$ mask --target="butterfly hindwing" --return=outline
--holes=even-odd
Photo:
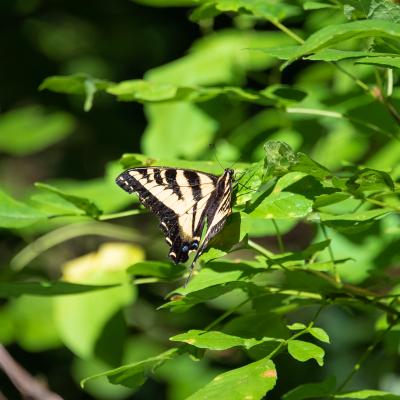
[[[117,177],[116,183],[128,193],[136,192],[142,204],[158,217],[160,221],[160,227],[165,235],[167,243],[171,246],[169,256],[175,263],[186,262],[191,251],[196,251],[196,260],[205,249],[209,241],[221,230],[230,211],[231,196],[232,170],[226,170],[224,174],[219,177],[201,172],[190,170],[159,167],[141,167],[128,169]],[[203,240],[200,244],[202,231],[207,222],[207,229]]]
[[[207,229],[201,244],[191,265],[191,270],[192,270],[196,261],[205,250],[209,242],[221,231],[225,224],[226,220],[231,213],[232,182],[233,176],[233,170],[227,169],[223,175],[218,179],[215,190],[208,202],[208,207],[206,207],[204,211],[205,215],[203,219],[207,221]]]

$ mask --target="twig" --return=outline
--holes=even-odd
[[[377,336],[372,344],[368,346],[366,350],[362,355],[354,366],[349,374],[342,383],[336,390],[336,394],[343,390],[344,388],[353,377],[359,370],[364,362],[375,348],[382,340],[384,337],[392,328],[397,322],[397,319],[391,323],[388,327]]]
[[[275,229],[278,243],[278,246],[281,253],[284,253],[285,251],[285,249],[281,234],[279,228],[278,224],[276,223],[275,219],[272,219],[272,221],[274,228]]]
[[[43,383],[40,382],[34,378],[12,358],[4,346],[0,344],[0,367],[13,383],[16,388],[20,393],[22,397],[36,400],[62,400],[62,397],[46,388]]]
[[[341,284],[341,279],[337,269],[334,256],[330,242],[330,238],[328,237],[325,225],[321,223],[322,224],[320,224],[323,235],[325,239],[325,240],[329,240],[328,251],[333,270],[336,283],[339,287]]]
[[[211,330],[212,328],[218,324],[227,317],[235,312],[239,309],[245,304],[251,300],[253,299],[249,297],[250,298],[247,298],[239,304],[228,310],[219,317],[210,323],[204,330],[207,331]]]
[[[373,89],[372,89],[365,83],[352,74],[344,68],[337,62],[333,61],[327,61],[341,72],[346,75],[367,94],[371,96],[374,100],[379,102],[383,104],[387,109],[390,114],[396,122],[400,125],[400,114],[388,98],[392,95],[393,81],[393,74],[391,69],[388,69],[388,79],[387,98],[383,95],[377,96]],[[278,21],[271,19],[269,21],[280,30],[286,34],[302,46],[306,41],[300,37],[296,34],[289,28],[282,24]]]
[[[87,235],[91,235],[109,237],[127,241],[138,240],[138,236],[134,230],[120,226],[116,226],[110,223],[94,222],[87,223],[68,225],[54,230],[40,237],[28,245],[14,256],[10,263],[11,267],[15,270],[21,270],[35,258],[44,252],[57,245],[68,240]]]

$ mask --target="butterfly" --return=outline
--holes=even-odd
[[[189,271],[188,282],[192,273],[195,263],[207,247],[209,241],[222,230],[227,218],[232,212],[231,204],[232,198],[232,185],[234,173],[233,169],[226,169],[222,175],[218,176],[193,170],[162,167],[140,167],[127,169],[116,178],[116,183],[124,190],[129,193],[137,193],[141,203],[160,219],[160,227],[170,248],[168,255],[175,264],[187,262],[190,253],[196,252]]]

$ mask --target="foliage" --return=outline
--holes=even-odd
[[[141,134],[127,127],[118,146],[119,161],[106,151],[98,161],[105,170],[104,176],[94,178],[72,173],[77,162],[69,162],[66,174],[35,175],[36,183],[27,185],[21,178],[6,180],[0,192],[0,228],[10,244],[0,277],[0,340],[5,346],[15,343],[27,352],[66,348],[71,352],[73,377],[92,398],[152,398],[159,388],[157,381],[166,382],[168,399],[244,399],[281,398],[291,400],[319,398],[340,399],[400,399],[399,374],[395,362],[398,355],[400,306],[399,302],[400,108],[398,84],[400,63],[400,5],[388,0],[308,2],[244,0],[146,1],[137,9],[156,14],[154,7],[191,7],[189,20],[203,32],[184,55],[146,68],[141,78],[127,74],[119,81],[110,74],[94,75],[84,63],[49,76],[40,83],[39,98],[70,99],[73,112],[46,110],[41,106],[18,107],[0,116],[0,150],[5,153],[5,164],[46,151],[56,154],[80,120],[100,109],[99,119],[117,99],[118,106],[142,107],[148,123]],[[116,187],[113,179],[126,167],[157,165],[190,168],[217,174],[234,161],[235,176],[233,211],[223,231],[211,242],[188,286],[182,286],[188,270],[165,261],[167,250],[155,221],[136,201]],[[68,53],[67,40],[60,49],[42,36],[47,27],[30,21],[46,55]],[[96,143],[84,147],[86,162],[96,158]],[[49,376],[49,386],[57,391],[57,382]],[[161,26],[150,27],[161,36]],[[117,141],[108,131],[108,143]],[[60,39],[72,32],[61,30]],[[130,143],[140,141],[140,150]]]

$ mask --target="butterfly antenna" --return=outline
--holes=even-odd
[[[218,158],[216,153],[216,149],[215,144],[210,144],[209,146],[213,153],[213,156],[218,164],[220,165],[221,169],[225,169],[222,164]]]

